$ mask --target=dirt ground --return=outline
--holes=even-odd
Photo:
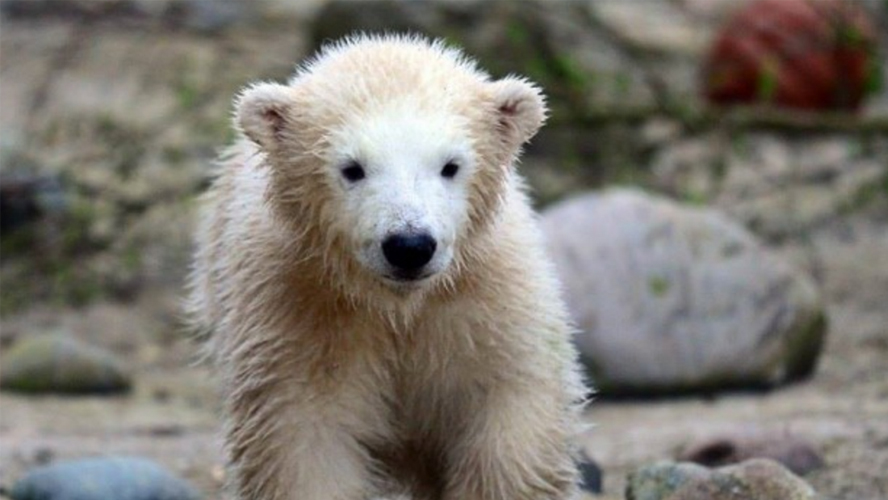
[[[813,250],[820,260],[820,278],[829,301],[830,336],[819,368],[813,380],[767,393],[731,394],[712,397],[623,402],[593,401],[587,412],[587,420],[594,425],[582,439],[587,452],[604,467],[606,494],[620,499],[626,473],[643,463],[673,457],[694,439],[729,432],[779,431],[805,438],[822,454],[827,466],[806,477],[825,498],[837,500],[879,500],[888,498],[888,344],[888,311],[880,300],[888,289],[888,230],[871,222],[848,221],[817,233],[805,249],[789,246],[781,250],[797,257]],[[5,336],[63,327],[78,337],[111,348],[130,362],[138,380],[132,396],[105,398],[28,397],[4,393],[0,397],[0,483],[6,486],[33,465],[53,460],[105,454],[137,454],[153,458],[193,481],[210,498],[219,498],[224,474],[220,443],[220,412],[210,369],[194,362],[197,347],[176,329],[176,292],[158,289],[129,304],[100,303],[83,310],[34,309],[22,315],[4,319]]]

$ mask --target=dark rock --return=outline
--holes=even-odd
[[[188,29],[200,32],[211,33],[220,31],[235,25],[244,20],[248,13],[249,3],[233,0],[192,0],[185,2],[179,2],[171,3],[164,15],[168,20],[175,24],[181,23]]]
[[[65,197],[61,184],[58,180],[52,177],[24,175],[4,176],[0,181],[0,233],[6,233],[25,225],[48,213],[60,212],[66,204]]]
[[[603,472],[596,462],[582,452],[578,466],[580,473],[581,481],[580,485],[581,489],[594,494],[598,494],[602,493],[603,483]]]
[[[600,194],[591,194],[557,204],[544,212],[542,223],[556,267],[564,283],[568,307],[582,332],[575,338],[582,358],[597,388],[605,395],[642,395],[697,391],[708,392],[731,388],[769,387],[808,376],[815,368],[825,333],[824,309],[813,281],[764,248],[747,230],[715,211],[680,206],[670,201],[629,190],[614,190]]]
[[[50,463],[54,460],[55,456],[55,452],[50,448],[42,447],[35,450],[33,458],[33,463],[40,465],[45,465]]]
[[[695,464],[663,462],[644,467],[628,475],[626,489],[626,500],[816,500],[816,494],[811,486],[774,461],[763,459],[756,459],[732,466],[713,470]]]
[[[10,493],[12,500],[197,500],[199,496],[194,488],[182,479],[176,477],[159,465],[146,459],[125,457],[87,459],[59,463],[34,469],[14,485]]]
[[[67,20],[88,20],[112,17],[118,18],[123,17],[136,17],[142,14],[136,3],[129,0],[107,0],[98,2],[93,0],[4,0],[0,6],[0,13],[12,20],[42,18],[59,18]]]
[[[740,433],[708,438],[690,445],[677,459],[684,462],[691,462],[710,467],[722,466],[741,462],[755,458],[767,458],[779,462],[795,474],[804,475],[823,466],[823,460],[811,444],[797,437],[778,433]]]
[[[11,346],[15,342],[19,335],[19,332],[15,329],[7,327],[0,329],[0,351],[5,350]]]
[[[0,387],[7,390],[29,393],[106,394],[125,392],[130,389],[131,379],[121,362],[116,359],[113,354],[103,349],[84,344],[72,338],[59,334],[25,337],[15,343],[4,355],[0,376]]]

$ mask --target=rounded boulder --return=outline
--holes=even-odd
[[[550,253],[563,283],[568,307],[579,329],[575,342],[594,385],[605,395],[650,395],[699,391],[710,392],[728,388],[769,387],[808,376],[814,371],[826,331],[825,312],[814,281],[765,248],[748,230],[714,210],[685,206],[635,190],[615,189],[599,194],[588,194],[556,204],[543,213],[542,223]]]
[[[3,355],[0,371],[0,386],[5,390],[26,393],[97,394],[111,394],[129,391],[132,383],[130,375],[119,360],[110,352],[104,349],[86,344],[62,334],[51,334],[26,337],[19,340]]]

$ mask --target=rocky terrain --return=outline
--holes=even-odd
[[[102,395],[35,395],[7,390],[0,393],[0,486],[7,487],[36,465],[95,455],[136,455],[151,458],[192,482],[208,498],[218,498],[224,474],[219,435],[219,407],[210,369],[198,361],[198,346],[182,331],[178,306],[187,263],[195,201],[211,174],[213,158],[230,137],[230,97],[249,80],[286,78],[296,62],[320,43],[357,29],[415,29],[464,45],[497,75],[522,72],[545,86],[554,111],[549,125],[529,148],[522,166],[541,210],[580,192],[630,184],[678,206],[715,209],[752,236],[763,252],[811,284],[825,319],[822,351],[809,378],[784,385],[725,391],[721,387],[635,399],[605,392],[588,407],[587,420],[594,425],[582,439],[584,450],[603,468],[605,497],[622,499],[627,475],[642,465],[679,457],[695,445],[727,436],[733,453],[761,455],[760,442],[803,442],[817,455],[820,465],[802,476],[826,500],[879,500],[888,498],[888,229],[888,87],[870,98],[859,116],[711,111],[697,97],[698,64],[716,27],[736,2],[729,0],[474,2],[407,2],[104,0],[1,0],[0,5],[0,175],[3,197],[0,278],[0,367],[10,371],[13,348],[27,338],[55,333],[107,351],[121,364],[131,384],[126,392]],[[879,0],[860,0],[881,29],[881,55],[888,53],[888,5]],[[669,282],[648,281],[650,294],[668,296]],[[676,276],[695,272],[692,258]]]

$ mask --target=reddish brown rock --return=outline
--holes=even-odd
[[[714,104],[729,104],[763,102],[790,108],[807,109],[857,109],[877,72],[875,49],[876,43],[875,30],[866,13],[855,3],[842,0],[756,0],[740,9],[721,29],[711,49],[703,70],[703,87],[706,98]]]

